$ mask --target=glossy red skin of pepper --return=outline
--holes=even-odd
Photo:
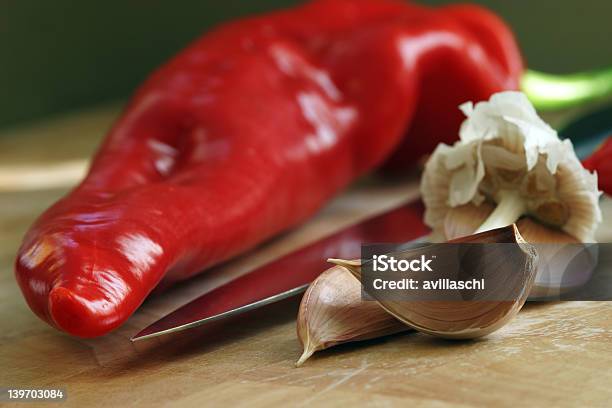
[[[607,194],[612,196],[612,134],[593,152],[594,153],[582,162],[585,168],[591,171],[596,171],[598,176],[598,182],[599,188]]]
[[[105,334],[124,322],[158,284],[182,280],[250,248],[278,233],[304,221],[358,176],[382,164],[395,151],[399,151],[388,164],[396,170],[414,165],[416,159],[442,141],[453,141],[462,118],[456,105],[468,100],[484,100],[497,91],[517,88],[522,69],[521,58],[510,32],[495,15],[474,6],[456,6],[434,9],[392,0],[322,0],[289,10],[227,24],[202,37],[153,74],[136,93],[96,155],[87,177],[79,186],[45,212],[29,230],[16,258],[16,277],[28,303],[37,315],[57,328],[77,336],[91,337]]]

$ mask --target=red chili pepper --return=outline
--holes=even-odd
[[[599,188],[607,194],[612,195],[612,135],[610,135],[601,146],[599,146],[591,156],[585,160],[583,162],[584,167],[591,171],[596,171],[598,176],[598,182]]]
[[[321,0],[290,10],[227,24],[201,38],[152,75],[139,90],[102,145],[84,182],[43,214],[27,233],[17,258],[16,275],[28,303],[37,315],[56,327],[78,336],[101,336],[124,322],[162,280],[169,282],[184,279],[252,247],[270,237],[305,220],[354,179],[384,162],[399,146],[392,168],[412,166],[417,158],[441,141],[452,142],[462,119],[456,105],[468,100],[486,100],[493,92],[517,88],[522,69],[521,59],[510,31],[496,16],[476,6],[457,6],[435,9],[389,0]]]

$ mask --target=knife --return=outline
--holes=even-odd
[[[195,299],[147,327],[132,337],[132,341],[145,339],[192,328],[224,318],[239,314],[302,293],[317,276],[330,267],[326,260],[331,257],[349,259],[360,257],[361,244],[378,242],[397,243],[409,241],[422,237],[429,232],[422,219],[424,209],[420,200],[416,200],[348,227],[288,254],[250,272]]]

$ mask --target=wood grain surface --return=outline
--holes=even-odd
[[[5,190],[0,192],[0,386],[27,387],[65,387],[68,397],[63,406],[216,406],[233,405],[254,407],[276,405],[305,406],[506,406],[609,406],[612,396],[612,302],[529,303],[514,321],[497,333],[479,341],[449,342],[418,334],[404,334],[337,347],[317,354],[302,367],[293,368],[301,349],[295,333],[295,319],[299,299],[291,299],[212,326],[132,344],[128,338],[140,329],[193,298],[276,257],[368,215],[418,197],[416,175],[394,182],[362,181],[337,198],[307,224],[167,292],[150,298],[125,325],[112,334],[93,340],[74,339],[51,328],[34,316],[25,304],[13,276],[14,255],[25,231],[38,214],[68,190],[69,177],[65,187]],[[87,159],[118,112],[116,106],[82,112],[35,125],[5,131],[0,137],[0,176],[44,169],[48,166]],[[600,241],[612,241],[610,201],[604,201],[605,225],[598,233]]]

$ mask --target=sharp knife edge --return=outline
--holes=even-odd
[[[160,319],[131,338],[131,341],[138,341],[185,330],[198,327],[202,325],[237,315],[286,299],[304,292],[305,292],[309,285],[309,283],[286,291],[251,303],[246,304],[224,312],[208,317],[188,323],[154,332],[145,335],[146,330],[165,319]],[[170,313],[169,316],[174,313],[180,312],[180,308]]]

